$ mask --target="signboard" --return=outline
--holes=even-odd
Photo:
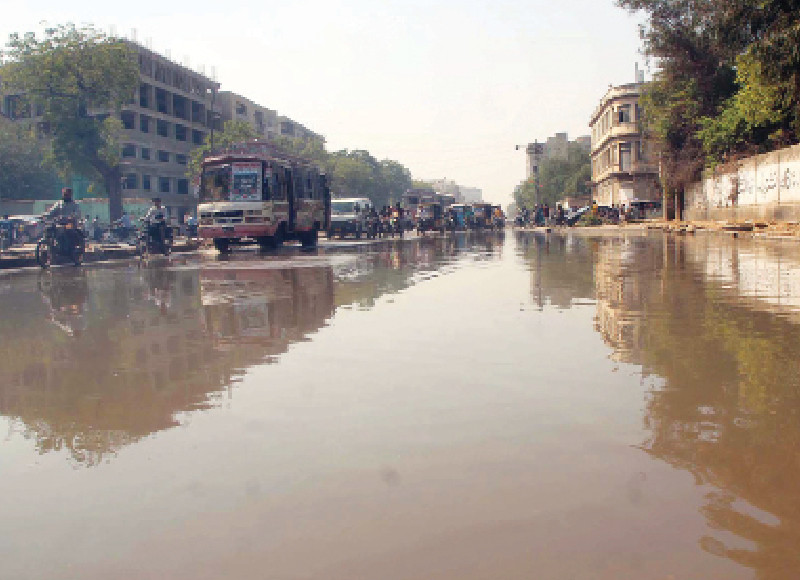
[[[230,201],[260,201],[262,197],[262,170],[260,162],[242,162],[232,164],[232,180]]]

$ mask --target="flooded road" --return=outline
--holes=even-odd
[[[0,276],[0,578],[27,579],[473,579],[795,579],[800,571],[800,248],[709,236],[509,234],[416,240],[303,253],[291,249],[271,257],[182,258],[141,268],[131,265]]]

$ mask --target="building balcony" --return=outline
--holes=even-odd
[[[641,136],[641,131],[638,123],[635,122],[617,123],[608,131],[599,137],[598,141],[592,140],[591,150],[593,154],[597,152],[604,147],[609,142],[615,140],[627,140],[633,137]]]
[[[631,178],[639,176],[658,176],[658,163],[641,161],[632,163],[623,169],[618,165],[614,165],[600,170],[592,176],[592,182],[597,183],[613,177],[622,178]]]

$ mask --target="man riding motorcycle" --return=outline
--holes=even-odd
[[[85,246],[85,234],[82,227],[81,211],[79,205],[73,199],[73,193],[71,188],[66,187],[62,189],[62,199],[40,217],[46,224],[45,234],[37,246],[37,259],[44,267],[50,262],[52,250],[61,255],[70,257],[77,265],[81,260]]]
[[[167,225],[166,208],[161,205],[161,199],[157,197],[152,200],[153,204],[142,219],[144,223],[147,249],[151,252],[154,249],[164,254],[168,254],[171,245],[172,237],[172,233],[171,228]]]

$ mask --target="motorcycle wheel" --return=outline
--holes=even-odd
[[[52,250],[49,245],[45,240],[39,240],[36,247],[35,256],[37,262],[43,269],[47,268],[51,265],[52,257]]]
[[[81,243],[73,247],[70,256],[74,266],[79,266],[82,264],[85,250],[85,243],[81,241]]]
[[[230,245],[228,240],[219,238],[220,239],[214,239],[214,245],[218,252],[222,254],[227,254],[230,249]]]
[[[305,248],[312,248],[316,246],[318,241],[318,230],[315,228],[310,231],[305,233],[304,233],[301,239],[301,246]]]

